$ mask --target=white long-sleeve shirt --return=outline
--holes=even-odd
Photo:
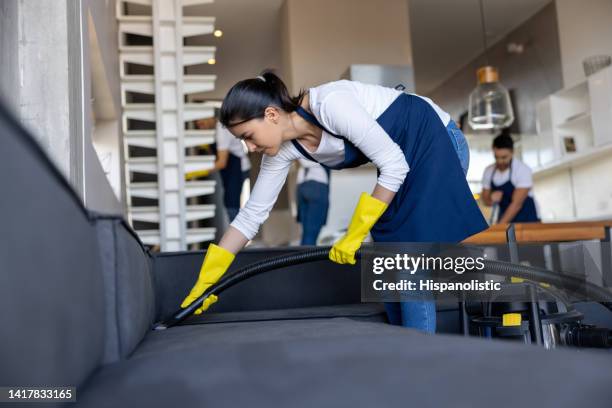
[[[329,83],[309,89],[309,100],[310,110],[324,128],[336,135],[343,136],[360,150],[379,170],[378,184],[391,191],[397,192],[405,179],[409,166],[401,149],[376,121],[402,92],[395,89],[343,80]],[[261,224],[267,219],[272,208],[285,181],[292,162],[304,157],[290,141],[283,143],[275,156],[263,155],[259,174],[248,201],[231,224],[248,239],[252,239],[258,231]],[[332,166],[342,163],[344,159],[344,141],[331,135],[324,130],[318,148],[313,152],[305,148],[313,158],[321,163]],[[427,98],[423,98],[432,106],[445,126],[450,122],[450,116]]]

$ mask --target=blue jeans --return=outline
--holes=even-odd
[[[302,225],[303,232],[302,233],[301,245],[316,245],[317,238],[322,228],[326,222],[329,204],[329,185],[324,183],[318,182],[313,180],[309,180],[298,185],[297,190],[298,216],[298,220]]]
[[[465,137],[463,133],[457,126],[455,122],[452,119],[447,126],[447,131],[449,135],[455,149],[457,153],[463,170],[466,175],[469,167],[470,156],[468,144]]]
[[[391,325],[400,325],[406,327],[413,328],[428,333],[435,333],[436,327],[436,306],[435,301],[409,301],[407,302],[385,302],[384,304],[389,322]]]
[[[413,328],[428,333],[435,333],[436,327],[436,306],[435,301],[428,301],[390,302],[385,302],[384,304],[390,324]],[[459,158],[462,169],[465,175],[467,175],[470,157],[468,144],[463,133],[452,119],[447,126],[447,131]]]
[[[232,222],[239,212],[240,208],[228,207],[226,210],[230,224]]]

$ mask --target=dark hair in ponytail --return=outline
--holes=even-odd
[[[220,122],[226,127],[231,127],[248,121],[257,118],[263,118],[265,109],[269,106],[275,106],[287,112],[292,112],[296,110],[301,103],[305,94],[304,89],[295,97],[290,96],[286,86],[282,80],[270,70],[266,70],[261,73],[259,77],[242,80],[234,85],[227,94],[223,102],[220,112]]]

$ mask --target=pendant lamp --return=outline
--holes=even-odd
[[[514,120],[514,115],[510,95],[506,88],[499,81],[499,75],[498,70],[494,67],[487,64],[477,70],[477,86],[470,95],[469,100],[468,121],[471,127],[475,130],[497,130],[505,128],[511,125]],[[487,56],[487,52],[486,27],[485,22],[483,0],[480,0],[480,8],[485,59]]]

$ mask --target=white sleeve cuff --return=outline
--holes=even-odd
[[[243,213],[241,209],[238,214],[230,224],[233,227],[243,234],[248,240],[252,240],[258,232],[259,227],[260,226],[254,223],[249,223],[247,218],[240,215]]]

